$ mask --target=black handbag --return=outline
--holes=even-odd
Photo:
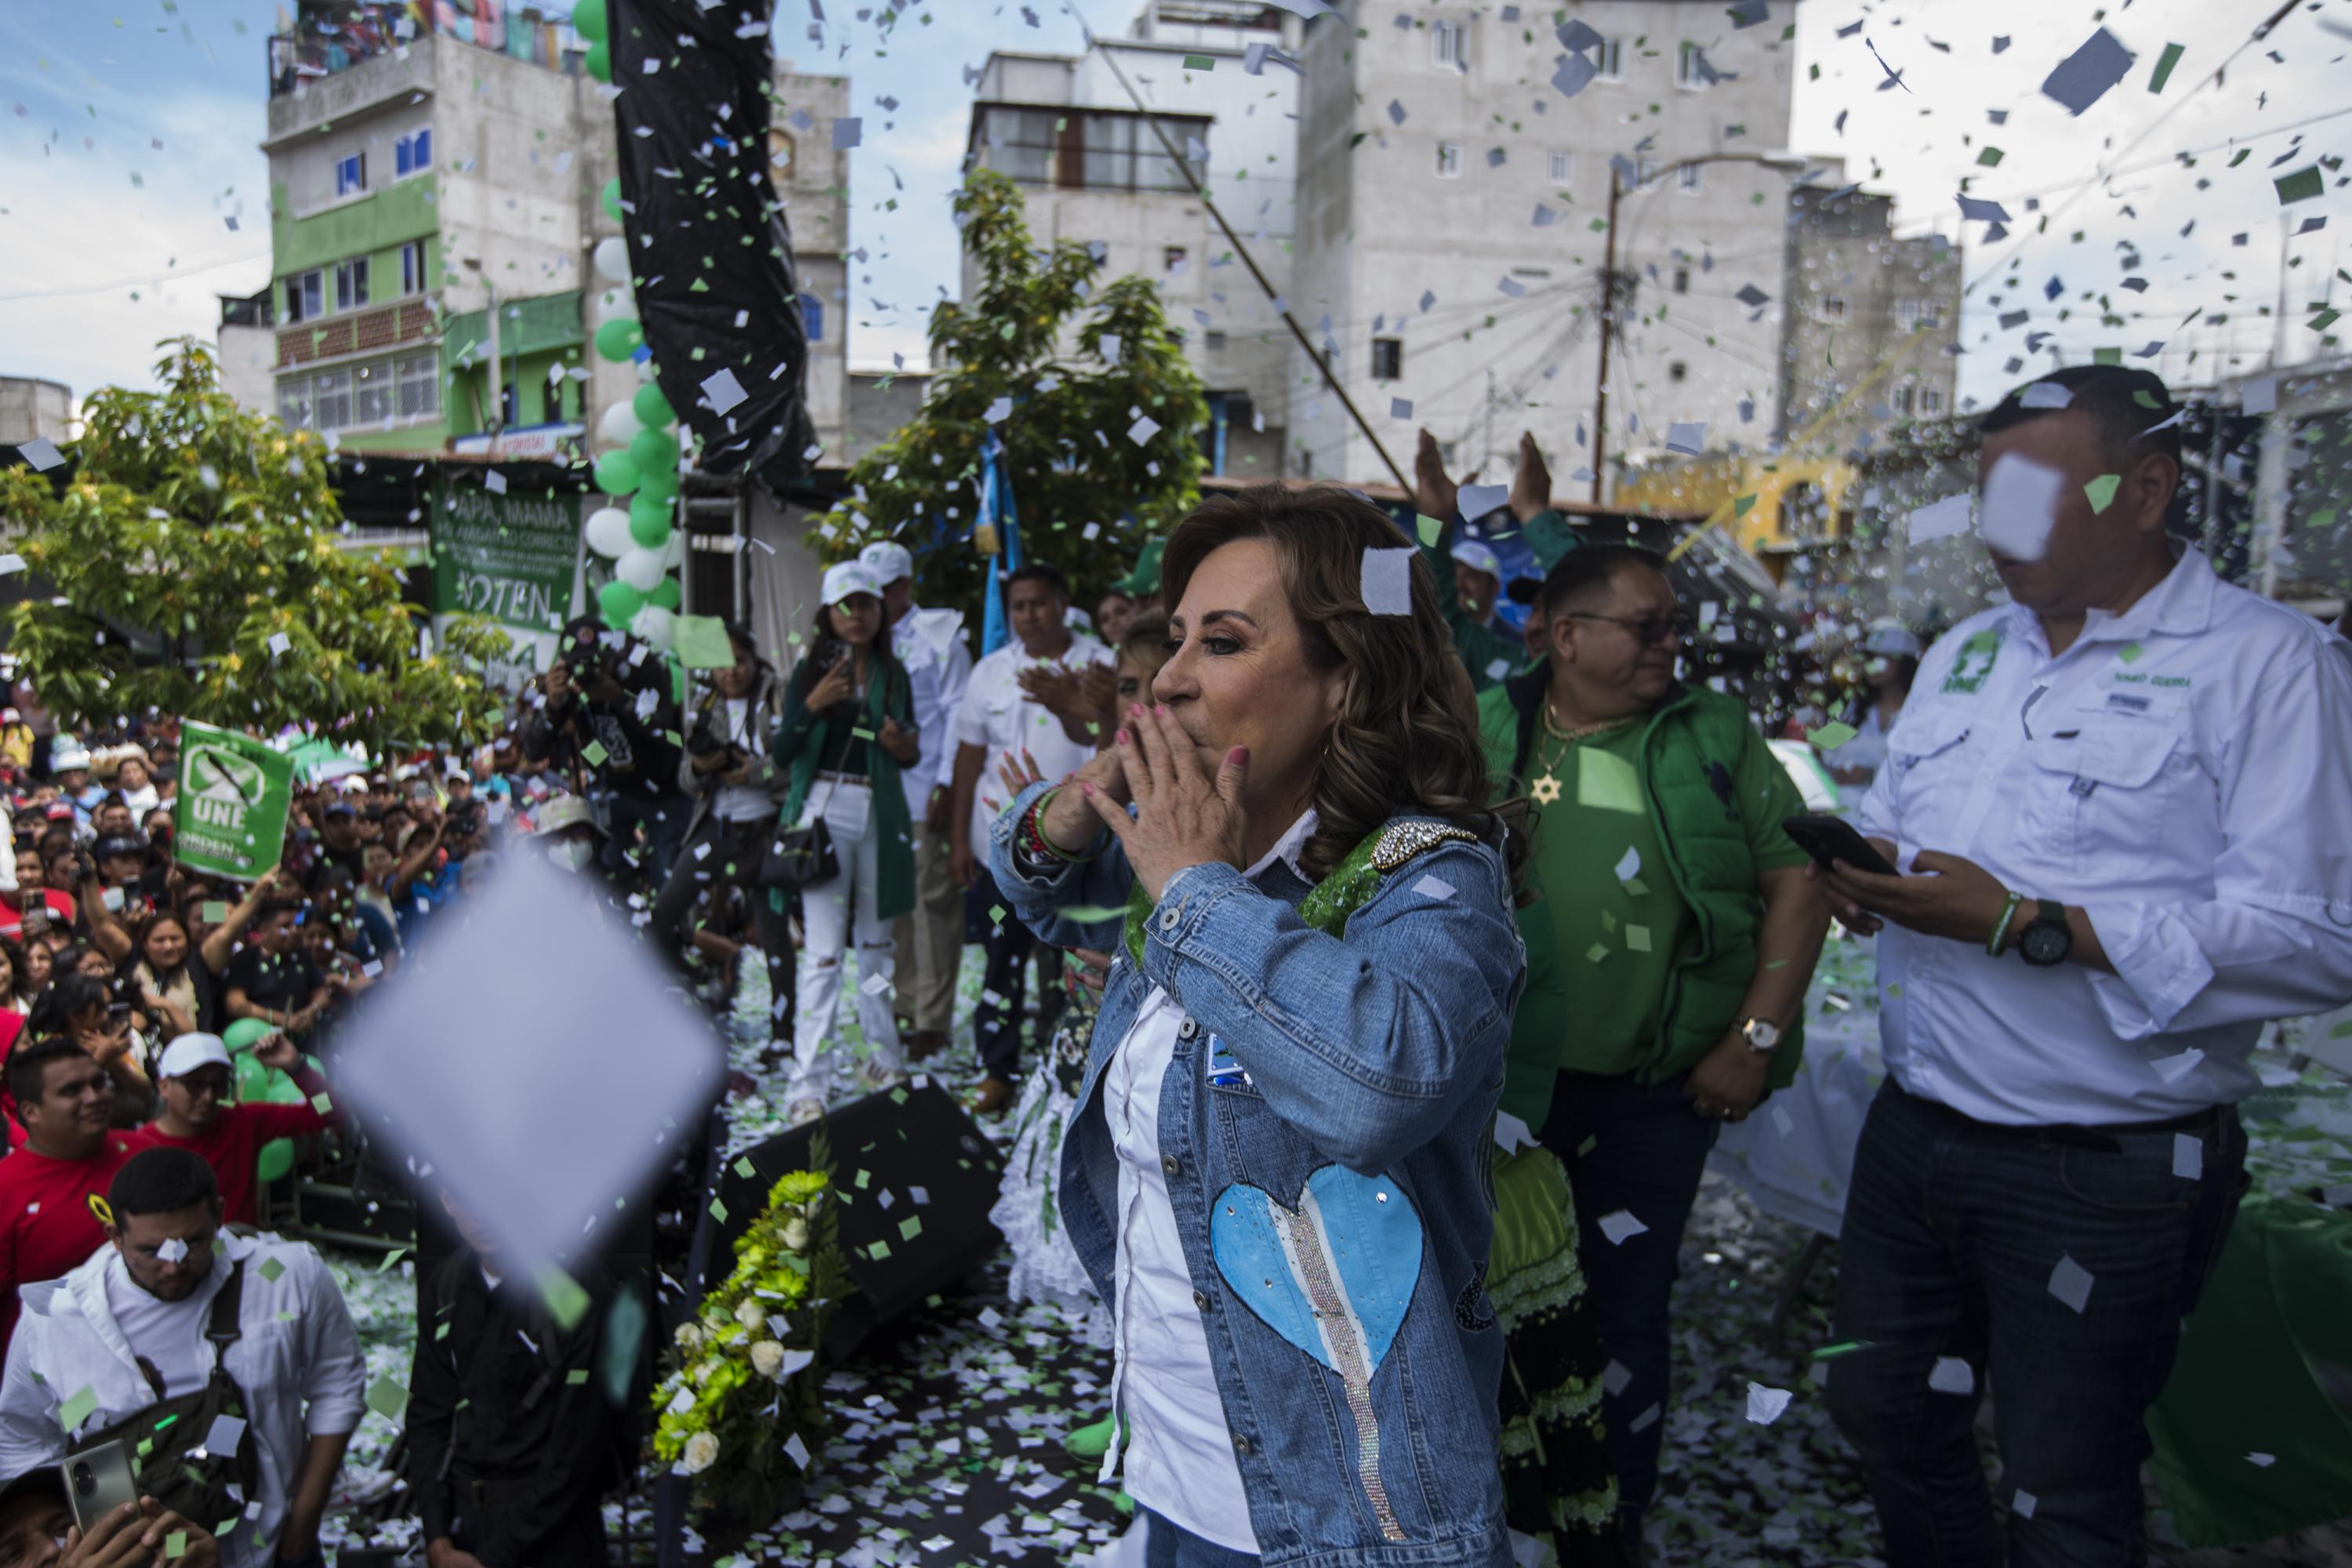
[[[840,875],[838,856],[821,808],[806,826],[784,826],[780,816],[778,828],[762,860],[759,878],[761,887],[788,891],[799,891]],[[854,721],[836,758],[835,774],[856,738]]]

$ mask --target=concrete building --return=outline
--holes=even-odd
[[[1738,28],[1714,0],[1590,0],[1568,15],[1445,1],[1410,9],[1348,0],[1345,16],[1307,26],[1293,308],[1391,455],[1408,471],[1417,426],[1438,435],[1455,471],[1505,479],[1520,429],[1532,428],[1562,479],[1591,462],[1612,164],[1621,171],[1615,300],[1621,324],[1607,389],[1610,456],[1659,451],[1674,422],[1704,424],[1706,446],[1763,446],[1778,423],[1785,198],[1794,46],[1774,24]],[[1294,475],[1367,480],[1389,476],[1300,352],[1294,356],[1291,458]],[[1599,35],[1580,54],[1598,74],[1571,97],[1551,85],[1567,57],[1553,27],[1561,21]]]
[[[602,189],[615,173],[614,89],[584,74],[583,40],[533,7],[509,7],[479,22],[446,5],[426,8],[434,25],[420,26],[408,5],[300,0],[294,32],[272,39],[268,152],[272,186],[274,406],[289,425],[329,432],[345,448],[490,452],[536,457],[584,450],[597,413],[636,390],[636,367],[604,363],[589,346],[596,325],[631,309],[625,293],[594,276],[589,258],[598,240],[621,231],[602,207]],[[824,153],[803,167],[799,132],[780,121],[772,144],[779,196],[792,205],[795,244],[809,246],[804,305],[817,329],[808,391],[821,441],[840,445],[847,403],[838,316],[847,207],[845,154]],[[797,77],[780,65],[776,86],[796,124],[826,124],[847,109],[845,79]]]
[[[848,406],[846,442],[836,461],[844,468],[854,465],[894,437],[899,429],[919,414],[930,379],[927,374],[895,371],[853,370],[847,374]]]
[[[1299,19],[1279,8],[1246,0],[1146,0],[1125,37],[1102,37],[1083,56],[993,53],[982,68],[969,130],[968,162],[1005,174],[1024,186],[1032,234],[1041,246],[1069,240],[1097,247],[1106,275],[1153,278],[1207,391],[1213,421],[1203,441],[1214,472],[1273,478],[1279,475],[1293,346],[1286,329],[1118,79],[1122,71],[1280,293],[1291,286],[1300,77],[1265,57],[1266,47],[1295,54],[1303,38]],[[977,268],[964,258],[963,296],[977,293]]]
[[[36,378],[0,376],[0,445],[17,446],[42,437],[56,443],[68,438],[72,415],[72,394],[65,384]]]
[[[1864,434],[1902,418],[1935,419],[1955,411],[1958,339],[1963,280],[1960,247],[1941,235],[1897,239],[1892,233],[1892,199],[1845,183],[1835,164],[1789,193],[1784,336],[1780,355],[1781,410],[1775,434],[1786,442],[1812,428],[1807,451],[1839,452]]]
[[[240,406],[257,413],[277,414],[278,410],[276,379],[278,348],[274,326],[276,289],[266,288],[252,296],[218,295],[222,313],[216,333],[215,358],[222,387]]]

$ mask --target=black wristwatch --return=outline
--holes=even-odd
[[[2037,917],[2024,926],[2019,939],[2019,952],[2026,963],[2040,967],[2054,966],[2065,961],[2071,952],[2072,936],[2061,902],[2047,899],[2036,900]]]

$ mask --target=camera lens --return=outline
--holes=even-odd
[[[77,1461],[72,1467],[72,1484],[77,1494],[86,1498],[94,1495],[97,1489],[97,1482],[91,1467],[85,1461]]]

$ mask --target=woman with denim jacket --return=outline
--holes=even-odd
[[[1171,537],[1163,562],[1171,656],[1108,750],[1065,782],[1025,788],[992,827],[992,868],[1018,914],[1045,942],[1114,953],[1062,1162],[1061,1215],[1082,1263],[1114,1315],[1114,1400],[1126,1438],[1105,1458],[1145,1511],[1153,1564],[1211,1568],[1258,1560],[1325,1568],[1500,1568],[1511,1561],[1496,1451],[1502,1337],[1482,1284],[1490,1238],[1492,1126],[1525,960],[1512,910],[1524,836],[1490,800],[1466,675],[1453,654],[1433,578],[1381,510],[1336,489],[1289,492],[1272,485],[1209,500]]]

